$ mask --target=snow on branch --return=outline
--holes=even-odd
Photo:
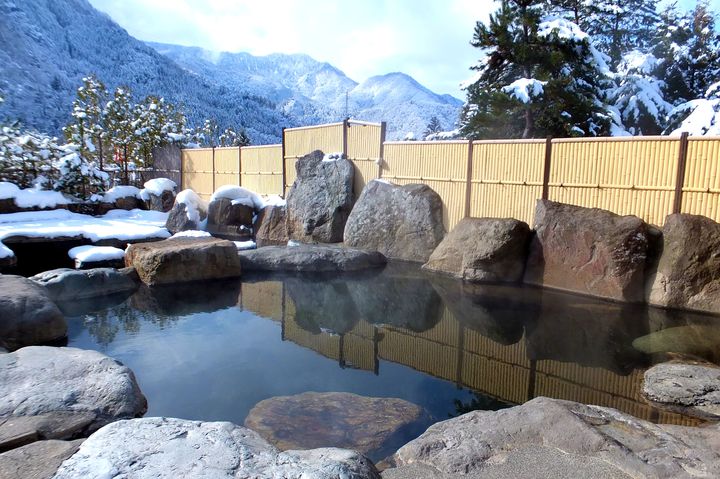
[[[547,83],[546,81],[542,81],[531,78],[521,78],[502,88],[502,91],[511,97],[525,104],[530,103],[533,99],[542,95],[544,91],[544,87]]]

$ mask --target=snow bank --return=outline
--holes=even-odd
[[[19,207],[24,208],[53,208],[59,205],[66,205],[74,202],[57,191],[50,191],[33,188],[25,189],[21,189],[15,184],[8,182],[0,182],[0,199],[13,199],[15,204]]]
[[[96,262],[112,260],[118,260],[123,259],[125,255],[125,251],[118,248],[106,246],[99,246],[85,245],[72,248],[67,252],[69,257],[79,263],[92,262]]]
[[[231,200],[233,204],[241,204],[259,210],[267,205],[259,195],[252,191],[242,187],[233,185],[226,185],[217,189],[211,198],[211,201],[223,198]]]
[[[131,186],[115,186],[106,192],[103,196],[102,201],[108,203],[113,203],[119,199],[129,197],[140,198],[140,191],[137,187]]]
[[[160,197],[164,191],[169,191],[173,192],[177,191],[177,184],[173,181],[167,178],[155,178],[157,179],[152,179],[144,183],[144,187],[139,194],[141,199],[148,202],[150,199],[150,194]]]
[[[112,210],[103,216],[97,217],[61,210],[23,212],[8,214],[0,214],[0,241],[6,238],[17,236],[40,238],[81,237],[94,242],[102,240],[114,239],[122,241],[137,240],[149,238],[168,238],[170,234],[165,227],[167,213],[152,211],[134,210]]]
[[[532,78],[521,78],[502,88],[502,91],[508,94],[512,97],[523,103],[530,103],[532,98],[535,98],[542,95],[544,91],[544,85],[548,82],[544,81],[540,81]]]
[[[176,203],[185,205],[187,218],[194,222],[200,227],[205,222],[201,220],[200,209],[207,211],[207,203],[201,198],[191,189],[186,189],[177,194],[176,199]]]
[[[187,237],[192,238],[209,237],[213,236],[211,234],[205,231],[195,230],[187,230],[185,231],[177,232],[170,238],[176,238]]]

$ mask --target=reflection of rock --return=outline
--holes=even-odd
[[[525,266],[531,232],[526,223],[510,218],[465,218],[448,234],[434,251],[423,268],[428,270],[442,272],[471,282],[517,282],[521,280]]]
[[[720,361],[720,326],[711,324],[690,324],[682,326],[670,327],[636,338],[633,342],[633,347],[647,354],[664,353],[679,353],[697,356],[710,361],[716,362]]]
[[[212,312],[236,306],[239,302],[241,291],[241,284],[239,280],[217,280],[203,282],[202,287],[193,283],[152,286],[141,286],[135,294],[130,298],[130,304],[135,308],[142,311],[147,311],[162,315],[183,315],[204,312]]]
[[[94,414],[92,426],[99,427],[114,420],[141,416],[146,410],[147,404],[131,370],[113,359],[95,351],[41,346],[30,346],[12,353],[0,355],[0,401],[0,417],[11,416],[28,416],[46,414],[62,411]]]
[[[463,326],[479,332],[483,335],[499,343],[507,345],[516,343],[522,338],[525,324],[532,324],[536,321],[540,307],[540,293],[538,289],[532,288],[492,285],[477,285],[471,286],[456,279],[435,275],[431,275],[431,281],[433,286],[440,295],[443,302],[453,315]]]
[[[538,200],[535,214],[536,234],[532,241],[525,276],[525,282],[533,284],[561,289],[620,301],[639,302],[643,300],[644,274],[648,249],[648,227],[642,220],[633,216],[622,216],[596,208],[586,208],[544,200]]]
[[[48,343],[65,338],[67,331],[67,324],[61,312],[51,300],[44,288],[33,281],[19,276],[9,275],[0,275],[0,340],[10,349],[16,349],[24,346]]]
[[[318,393],[307,392],[298,395],[276,397],[264,400],[255,405],[245,420],[245,426],[255,431],[281,450],[294,449],[306,449],[318,447],[340,447],[356,450],[373,458],[381,458],[392,452],[413,433],[420,433],[419,427],[427,426],[429,419],[422,408],[404,400],[392,398],[374,398],[339,392]]]
[[[644,375],[643,388],[643,395],[655,405],[688,415],[716,421],[720,419],[720,368],[713,365],[669,362],[656,365],[646,371]]]
[[[436,325],[439,320],[442,309],[442,303],[441,299],[428,280],[417,268],[409,268],[404,265],[390,263],[381,274],[373,278],[348,278],[348,286],[353,299],[362,319],[373,324],[386,324],[405,328],[417,332],[429,329]]]
[[[720,431],[716,428],[700,428],[652,424],[612,409],[538,397],[520,406],[495,412],[474,412],[433,425],[420,437],[401,448],[394,457],[399,470],[386,470],[382,477],[390,479],[405,477],[438,477],[442,474],[454,474],[471,477],[509,477],[523,479],[542,477],[586,478],[593,479],[641,477],[667,478],[720,476],[720,459],[716,445],[720,439]],[[424,471],[424,476],[413,475],[412,471]]]
[[[373,180],[366,185],[352,211],[345,227],[344,240],[347,245],[360,248],[379,251],[390,258],[412,261],[426,262],[431,254],[440,243],[445,233],[442,213],[443,205],[440,196],[427,185],[413,184],[398,186],[383,181]]]
[[[115,477],[170,479],[181,477],[244,478],[296,478],[335,479],[341,477],[356,479],[380,479],[378,472],[368,459],[352,451],[336,449],[318,449],[307,451],[289,451],[280,453],[253,431],[227,422],[199,422],[170,418],[146,418],[113,423],[101,429],[84,442],[78,451],[60,467],[54,479],[75,479],[79,477],[98,477],[100,464]]]
[[[343,334],[351,330],[360,317],[346,282],[341,279],[321,279],[314,281],[310,278],[288,278],[285,282],[287,292],[295,306],[295,322],[307,331],[317,334],[324,330],[339,334]]]
[[[239,277],[241,272],[241,267],[235,244],[230,241],[212,238],[188,238],[182,237],[151,243],[131,244],[126,251],[125,262],[127,266],[131,266],[135,268],[140,278],[145,284],[154,285],[224,278]]]
[[[51,298],[56,301],[60,300],[66,301],[135,291],[140,281],[134,269],[128,268],[117,270],[113,268],[99,268],[84,270],[76,270],[64,268],[44,272],[29,278],[44,286]]]
[[[30,478],[39,479],[52,478],[63,461],[76,452],[83,440],[79,439],[72,441],[48,440],[35,442],[0,454],[0,477],[7,478]]]
[[[271,246],[245,251],[239,253],[242,265],[244,271],[332,272],[339,271],[352,271],[383,266],[387,261],[381,253],[329,245],[316,245],[300,244],[295,246]]]
[[[584,366],[601,367],[622,374],[626,374],[646,363],[644,355],[632,347],[632,340],[648,332],[647,310],[643,306],[614,303],[591,298],[546,290],[542,290],[542,305],[537,323],[533,326],[526,328],[527,353],[529,358],[537,360],[555,360],[565,362],[573,362]]]

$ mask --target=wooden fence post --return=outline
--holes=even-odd
[[[686,169],[688,146],[688,132],[682,132],[679,141],[679,147],[677,165],[677,172],[673,208],[672,213],[680,213],[682,209],[682,189],[684,184]]]
[[[212,190],[211,195],[215,193],[216,187],[216,173],[215,152],[215,148],[213,145],[212,150]]]
[[[179,180],[180,182],[179,187],[180,191],[184,190],[184,173],[183,175],[184,170],[183,153],[183,149],[178,149],[180,153],[179,164]]]
[[[380,127],[380,143],[378,163],[378,178],[382,178],[382,167],[384,160],[384,146],[386,135],[387,123],[383,121]]]
[[[286,129],[284,126],[282,129],[281,154],[282,176],[282,197],[285,198],[286,196],[286,162],[285,158],[286,154],[286,145],[285,147],[286,139]]]
[[[348,135],[349,121],[347,118],[343,120],[343,129],[342,148],[342,152],[343,158],[347,159],[348,157]]]
[[[238,186],[242,186],[242,146],[238,146]]]
[[[473,171],[472,167],[473,151],[473,140],[468,140],[468,154],[467,158],[466,179],[465,209],[464,217],[470,217],[471,205],[472,177]]]
[[[543,176],[542,199],[546,201],[549,197],[549,183],[551,167],[552,149],[552,137],[549,136],[546,138],[545,149]]]

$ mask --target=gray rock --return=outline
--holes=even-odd
[[[245,420],[245,426],[256,432],[281,450],[323,447],[336,447],[352,449],[373,458],[381,459],[394,452],[401,443],[396,442],[413,431],[421,432],[431,421],[422,408],[405,400],[394,398],[375,398],[340,392],[306,392],[298,395],[273,397],[262,401],[255,405]]]
[[[509,218],[465,218],[446,236],[434,251],[423,268],[427,270],[445,273],[472,282],[519,282],[522,278],[526,262],[531,234],[529,226],[524,222]]]
[[[0,384],[5,385],[0,390],[0,417],[17,416],[35,416],[59,412],[90,413],[94,415],[91,427],[96,428],[116,419],[138,417],[146,411],[147,403],[139,388],[132,371],[118,362],[96,351],[42,346],[30,346],[11,353],[0,355]]]
[[[574,478],[578,477],[605,478],[647,477],[665,478],[716,477],[720,474],[720,431],[717,426],[702,428],[652,424],[613,409],[545,398],[537,398],[520,406],[498,411],[477,411],[433,425],[419,438],[402,447],[392,458],[398,469],[386,471],[385,478],[410,477],[402,474],[406,465],[428,474],[415,477],[497,477],[530,478],[545,477]]]
[[[44,272],[29,278],[44,286],[51,299],[55,301],[66,301],[78,299],[83,299],[118,293],[135,291],[140,283],[137,274],[133,268],[124,268],[119,270],[111,268],[100,268],[84,270],[76,270],[65,268],[61,268]]]
[[[301,244],[296,246],[270,246],[257,249],[239,252],[243,270],[250,271],[302,271],[319,272],[352,271],[383,266],[386,262],[385,256],[377,252],[371,252],[338,246]]]
[[[66,337],[67,331],[67,324],[60,310],[52,301],[43,287],[25,277],[10,275],[0,275],[0,341],[9,349],[13,350],[24,346],[42,344],[60,340]]]
[[[79,439],[72,441],[50,440],[37,442],[0,454],[0,477],[4,478],[41,479],[49,479],[53,477],[64,460],[73,455],[78,449],[83,440]]]
[[[185,203],[179,203],[175,202],[167,217],[166,228],[170,233],[174,234],[178,232],[190,230],[196,230],[200,229],[200,224],[189,216],[187,212],[187,207]],[[199,213],[199,218],[202,223],[207,217],[207,211],[202,204]]]
[[[89,428],[95,420],[96,416],[93,412],[75,412],[59,411],[46,414],[31,416],[12,416],[0,418],[0,452],[16,448],[39,440],[58,439],[72,439],[85,436]]]
[[[536,234],[532,241],[524,280],[528,283],[626,302],[643,302],[644,277],[648,248],[648,227],[642,220],[633,216],[620,216],[608,211],[595,208],[586,208],[543,200],[538,200],[535,214]]]
[[[159,211],[164,212],[168,212],[172,209],[175,199],[176,194],[172,191],[168,190],[164,190],[160,196],[153,193],[148,192],[147,196],[147,200],[144,201],[145,207],[149,210]]]
[[[125,261],[127,266],[134,267],[142,281],[149,285],[177,283],[202,280],[239,277],[241,273],[241,264],[235,244],[227,240],[212,238],[192,238],[180,237],[157,242],[130,245],[126,251]]]
[[[720,420],[720,367],[707,364],[693,364],[674,362],[658,364],[645,371],[642,391],[644,396],[654,404],[667,409],[687,415],[713,420]]]
[[[297,177],[287,195],[287,226],[288,236],[292,239],[307,242],[334,243],[343,241],[343,231],[354,202],[353,188],[354,180],[354,168],[352,163],[346,159],[339,159],[331,161],[323,161],[324,154],[320,151],[315,151],[298,159],[296,165]]]
[[[720,313],[720,224],[706,217],[687,214],[670,214],[663,227],[663,246],[657,270],[648,281],[649,288],[648,303],[664,307],[678,308]]]
[[[445,236],[442,214],[442,201],[438,194],[426,185],[414,184],[399,186],[382,181],[374,180],[368,183],[354,207],[347,222],[344,233],[344,242],[349,246],[378,251],[390,258],[412,261],[426,262]]]
[[[243,204],[234,204],[230,199],[224,198],[219,198],[210,202],[208,208],[208,214],[207,231],[214,236],[236,241],[245,241],[251,239],[254,212],[253,208]]]
[[[380,478],[371,461],[353,451],[329,448],[306,451],[289,451],[280,453],[257,434],[249,429],[225,422],[199,422],[170,418],[146,418],[112,423],[95,433],[82,444],[78,452],[64,462],[55,475],[55,479],[98,478],[105,476],[162,479],[174,479],[180,477],[207,478],[244,478],[269,479],[282,478],[293,479],[308,478],[327,479],[346,478],[351,479]]]
[[[288,243],[289,239],[287,231],[287,210],[285,206],[267,206],[258,213],[254,226],[255,234],[255,240],[258,248],[266,246],[284,245]]]

